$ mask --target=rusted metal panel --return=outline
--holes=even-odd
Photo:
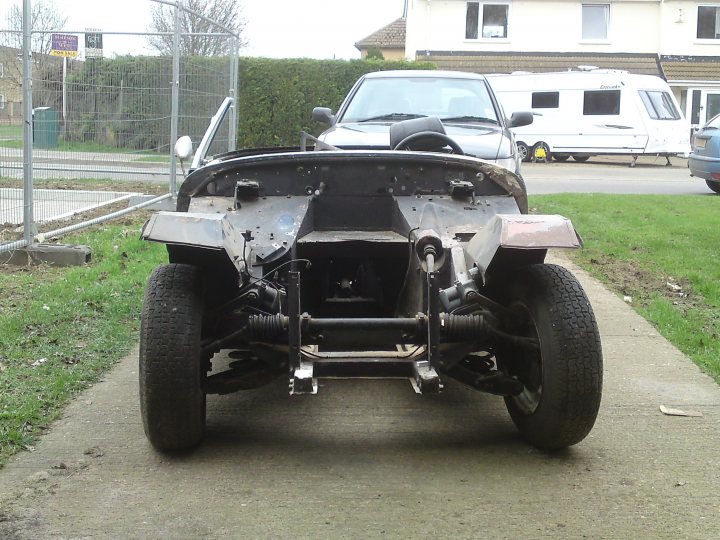
[[[504,248],[531,250],[546,250],[550,248],[581,248],[582,243],[570,220],[562,216],[556,215],[521,215],[499,214],[492,217],[481,231],[476,234],[468,243],[467,252],[475,263],[483,276],[498,250]]]

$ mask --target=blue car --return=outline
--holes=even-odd
[[[695,133],[692,144],[692,151],[689,157],[689,165],[691,176],[696,176],[704,179],[710,189],[717,193],[720,193],[720,114],[714,117]]]

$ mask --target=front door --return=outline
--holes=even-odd
[[[717,114],[720,114],[720,90],[690,89],[688,93],[686,116],[689,120],[693,129],[698,129]]]

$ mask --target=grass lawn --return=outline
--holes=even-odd
[[[120,221],[98,226],[85,232],[65,237],[64,243],[89,245],[92,249],[92,262],[86,266],[70,268],[51,268],[46,266],[23,268],[0,266],[0,288],[3,292],[3,300],[0,304],[0,466],[14,453],[30,446],[48,423],[58,416],[63,406],[74,395],[89,385],[133,347],[138,338],[140,306],[147,277],[155,266],[167,260],[164,246],[139,240],[139,231],[148,213],[136,213]]]
[[[720,196],[639,196],[590,194],[568,195],[533,196],[530,203],[537,213],[558,213],[570,218],[585,242],[584,249],[569,253],[575,262],[586,269],[619,294],[632,297],[631,305],[669,340],[720,383]]]

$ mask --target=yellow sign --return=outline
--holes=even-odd
[[[72,58],[76,58],[78,55],[78,51],[73,51],[55,50],[51,50],[50,55],[51,56],[61,57]]]

